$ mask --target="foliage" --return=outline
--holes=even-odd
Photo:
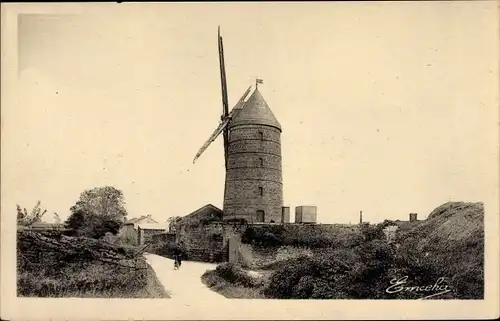
[[[264,290],[266,297],[282,299],[369,299],[377,298],[385,292],[380,290],[379,281],[387,276],[390,270],[390,256],[391,248],[385,245],[383,241],[373,240],[365,245],[347,250],[341,249],[324,254],[318,254],[314,256],[303,256],[291,259],[271,275],[270,281]]]
[[[109,186],[95,188],[82,192],[79,199],[75,205],[71,207],[71,212],[74,213],[81,209],[85,213],[90,213],[114,221],[123,222],[125,217],[127,216],[127,212],[125,208],[125,203],[122,191],[110,186]]]
[[[50,297],[137,298],[168,297],[153,271],[142,257],[136,257],[136,249],[113,246],[105,242],[91,239],[69,237],[59,234],[55,231],[44,233],[22,231],[18,233],[17,264],[17,287],[19,296],[36,297]]]
[[[169,227],[169,231],[175,231],[176,226],[182,219],[182,217],[178,216],[172,216],[174,217],[169,217],[167,221]]]
[[[228,298],[264,298],[262,291],[264,283],[263,279],[258,277],[254,277],[250,275],[238,265],[226,262],[218,265],[215,270],[206,271],[202,276],[202,281],[210,288]]]
[[[40,201],[38,201],[35,206],[29,214],[26,208],[21,209],[20,205],[15,206],[17,207],[17,224],[20,225],[28,226],[33,224],[42,222],[42,217],[46,214],[47,210],[46,208],[42,210]]]
[[[98,239],[99,238],[104,237],[108,232],[115,236],[119,231],[121,226],[120,222],[113,220],[94,214],[95,213],[84,212],[84,210],[78,209],[70,215],[66,222],[66,227],[70,230],[70,234],[76,236],[84,236]]]
[[[60,224],[62,220],[61,219],[58,214],[59,213],[54,212],[54,220],[56,224]]]
[[[267,226],[251,227],[246,228],[242,235],[242,243],[247,244],[251,244],[256,247],[271,248],[276,248],[282,246],[289,246],[311,248],[351,247],[362,242],[364,237],[360,232],[342,228],[323,228],[319,226],[313,226],[309,227],[304,225],[298,226],[269,225]]]
[[[41,267],[37,269],[19,272],[17,281],[18,287],[18,295],[26,297],[74,297],[107,298],[149,298],[168,297],[158,280],[154,272],[149,266],[139,269],[126,269],[116,266],[96,261],[81,265],[69,264],[58,270],[57,274],[51,273],[49,269]]]
[[[325,248],[321,252],[314,248],[315,255],[292,258],[276,266],[263,292],[267,298],[294,299],[413,299],[422,297],[426,294],[407,291],[395,293],[387,293],[386,290],[392,280],[408,277],[408,286],[434,285],[440,277],[445,279],[452,292],[438,296],[437,299],[449,298],[458,299],[479,299],[484,297],[484,231],[483,224],[484,210],[481,204],[473,203],[449,203],[440,207],[424,222],[395,223],[388,221],[376,225],[362,224],[360,230],[363,241],[358,243],[352,242],[347,246]],[[388,243],[385,238],[383,228],[398,224],[396,242]],[[256,235],[250,235],[254,242]]]
[[[252,277],[239,266],[231,263],[226,262],[218,265],[215,270],[215,274],[221,278],[232,284],[250,288],[256,287],[261,285],[259,281]]]
[[[377,239],[382,239],[386,236],[383,232],[383,228],[385,227],[385,224],[381,224],[377,225],[374,226],[367,223],[362,223],[360,227],[361,234],[363,235],[364,241],[365,242],[370,242]]]
[[[222,295],[227,298],[239,299],[243,298],[248,299],[260,299],[265,298],[262,293],[262,287],[246,287],[234,284],[227,281],[221,277],[217,275],[216,270],[208,270],[202,275],[201,279],[204,284],[212,290]]]
[[[439,277],[446,277],[450,285],[454,290],[454,297],[458,299],[474,299],[483,298],[484,292],[484,207],[482,203],[448,202],[438,207],[428,216],[427,220],[420,222],[413,227],[398,231],[397,239],[400,246],[398,252],[400,260],[405,262],[404,267],[410,271],[415,271],[415,278],[428,282]]]
[[[109,237],[113,239],[113,243],[115,243],[119,245],[123,245],[134,246],[138,244],[138,238],[137,231],[133,229],[129,229],[128,228],[124,229],[121,229],[119,233],[115,236]],[[109,234],[113,235],[112,233]]]
[[[107,186],[108,187],[95,188],[91,190],[84,191],[75,205],[71,207],[71,213],[65,224],[67,228],[71,231],[72,235],[96,238],[104,237],[108,233],[115,235],[118,233],[127,214],[124,205],[125,204],[122,192],[116,188]]]

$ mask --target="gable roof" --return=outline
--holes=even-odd
[[[235,106],[234,111],[234,115],[228,127],[232,127],[240,125],[252,124],[265,125],[275,127],[281,131],[281,126],[273,113],[257,88],[252,94],[247,101],[240,105]]]
[[[211,204],[206,204],[208,205],[205,205],[191,213],[183,217],[182,218],[182,219],[195,216],[203,212],[208,209],[209,209],[218,213],[222,215],[223,211],[215,206]]]
[[[132,218],[126,221],[125,224],[133,224],[142,223],[157,224],[159,223],[155,220],[150,217],[152,216],[144,215],[140,217],[138,217]]]

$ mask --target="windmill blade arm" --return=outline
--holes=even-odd
[[[208,147],[220,134],[228,124],[229,123],[229,119],[225,119],[224,121],[220,122],[219,126],[217,128],[210,137],[199,150],[194,159],[193,160],[193,165],[196,161],[201,155]]]

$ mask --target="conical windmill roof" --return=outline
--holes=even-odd
[[[244,104],[241,110],[237,112],[231,121],[230,126],[231,127],[250,124],[255,125],[264,125],[271,126],[277,128],[281,131],[281,126],[266,102],[257,88],[249,98]]]

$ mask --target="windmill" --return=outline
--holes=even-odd
[[[281,167],[281,126],[258,90],[258,85],[264,82],[260,79],[256,79],[255,91],[249,96],[252,86],[249,86],[230,112],[229,110],[223,41],[218,27],[218,44],[220,72],[222,95],[222,114],[217,128],[199,150],[193,160],[193,164],[215,139],[222,134],[223,140],[226,177],[224,191],[223,219],[243,219],[248,222],[277,222],[282,220],[283,193]]]

